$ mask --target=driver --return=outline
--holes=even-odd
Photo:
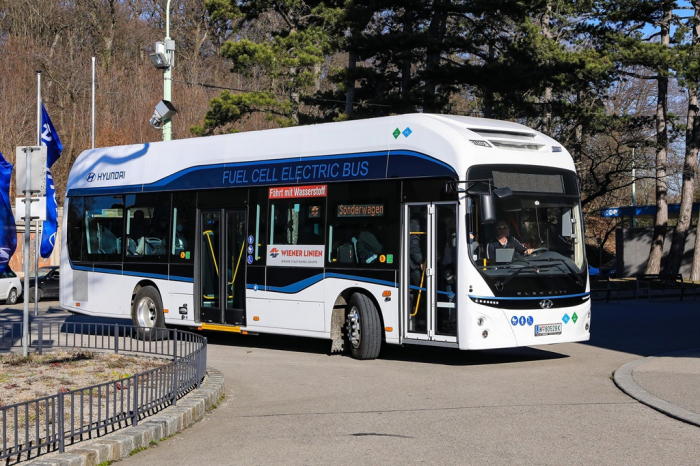
[[[487,259],[491,260],[496,258],[496,249],[500,248],[507,249],[514,249],[517,253],[529,255],[533,252],[533,248],[527,248],[521,244],[518,240],[509,236],[509,228],[505,221],[501,220],[496,222],[495,229],[497,239],[488,243],[487,248]]]

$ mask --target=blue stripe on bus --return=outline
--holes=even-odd
[[[95,267],[80,266],[74,265],[71,261],[70,265],[73,270],[77,270],[100,273],[141,277],[184,282],[188,282],[192,283],[195,279],[187,277],[169,276],[168,275],[126,271],[109,269],[103,269]]]
[[[539,300],[548,299],[552,300],[559,299],[581,297],[585,297],[590,295],[590,292],[586,293],[583,293],[571,295],[552,296],[548,296],[544,295],[537,297],[501,297],[487,296],[483,296],[467,295],[472,299],[502,300]]]
[[[333,177],[326,176],[307,179],[298,178],[287,180],[268,180],[237,182],[232,187],[249,186],[258,186],[313,183],[360,180],[376,180],[401,175],[396,173],[396,163],[405,168],[407,161],[397,160],[402,156],[423,160],[435,167],[434,173],[425,172],[428,167],[423,166],[416,169],[424,176],[456,176],[454,169],[446,163],[424,154],[408,150],[391,150],[386,151],[318,156],[244,162],[231,162],[190,167],[149,184],[91,188],[87,187],[68,190],[67,197],[86,195],[109,194],[118,194],[174,190],[210,189],[223,188],[232,186],[223,182],[221,175],[217,173],[217,177],[194,175],[193,179],[187,175],[203,171],[233,169],[257,166],[261,167],[288,164],[290,169],[301,166],[299,164],[356,158],[359,162],[369,159],[373,161],[382,157],[387,157],[386,162],[378,162],[382,165],[372,165],[364,167],[368,170],[363,177],[351,174]],[[392,156],[398,158],[393,161]]]
[[[324,278],[324,274],[319,274],[283,287],[278,287],[249,284],[245,285],[247,289],[254,289],[256,285],[259,290],[277,292],[290,294],[297,293],[323,280]],[[357,281],[394,287],[398,287],[398,284],[387,281],[349,275],[333,273],[326,273],[325,278],[337,278]]]

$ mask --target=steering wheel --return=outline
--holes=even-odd
[[[533,250],[530,254],[530,255],[534,255],[538,253],[545,252],[549,251],[547,247],[541,247]]]

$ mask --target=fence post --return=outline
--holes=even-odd
[[[172,405],[177,405],[178,391],[178,336],[178,330],[174,328],[173,333],[173,373],[173,400]]]
[[[139,411],[138,396],[138,374],[134,375],[134,380],[132,385],[133,393],[133,411],[132,426],[137,426],[138,424]]]
[[[114,333],[115,331],[114,340],[115,354],[118,354],[119,340],[119,325],[115,323],[114,326]]]
[[[65,453],[65,440],[64,436],[65,432],[64,407],[64,393],[59,391],[58,396],[58,421],[56,427],[58,430],[59,453]]]
[[[39,355],[42,355],[43,339],[43,322],[42,320],[38,320],[38,345],[37,350]]]

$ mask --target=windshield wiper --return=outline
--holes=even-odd
[[[513,279],[522,272],[526,270],[535,270],[537,273],[540,269],[554,267],[557,265],[553,264],[552,265],[538,266],[530,265],[519,268],[512,273],[503,280],[499,282],[497,282],[495,286],[498,291],[502,291],[505,286]]]
[[[565,265],[565,266],[568,270],[568,274],[575,282],[577,284],[580,286],[582,283],[579,276],[573,268],[563,259],[551,258],[547,258],[547,261],[556,261]]]

